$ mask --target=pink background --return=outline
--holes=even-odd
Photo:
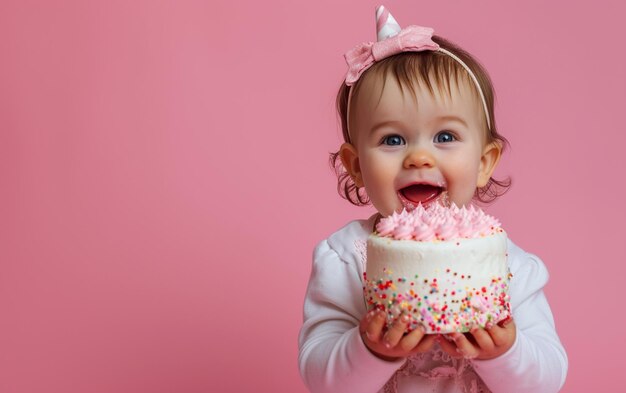
[[[332,102],[345,71],[342,53],[361,41],[374,39],[374,1],[61,1],[3,0],[0,7],[0,392],[181,392],[306,391],[297,372],[297,336],[301,322],[301,307],[315,244],[349,220],[368,216],[372,209],[352,207],[335,193],[335,178],[327,166],[327,154],[341,143]],[[624,7],[620,1],[460,1],[390,1],[386,3],[401,24],[427,24],[476,55],[490,71],[498,93],[497,111],[499,128],[512,144],[497,174],[514,178],[514,187],[488,210],[499,217],[515,242],[543,258],[552,275],[547,292],[571,365],[564,392],[610,391],[623,380],[625,341],[619,338],[626,320],[622,305],[626,256],[624,245],[624,196],[626,72]]]

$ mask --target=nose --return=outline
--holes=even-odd
[[[422,148],[418,148],[410,151],[407,155],[402,166],[406,169],[415,168],[432,168],[435,164],[435,160],[433,156],[429,150]]]

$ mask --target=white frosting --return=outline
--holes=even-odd
[[[495,234],[478,238],[423,242],[412,240],[397,240],[372,234],[367,241],[367,265],[364,292],[368,308],[376,307],[387,310],[389,324],[403,312],[411,316],[409,331],[421,324],[430,333],[466,332],[474,326],[484,327],[489,323],[495,323],[509,316],[510,310],[508,294],[509,272],[507,262],[507,234],[499,227]]]

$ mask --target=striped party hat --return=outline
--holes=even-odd
[[[383,5],[379,5],[376,10],[377,41],[382,41],[390,37],[397,35],[401,31],[401,27],[395,19],[387,9]]]

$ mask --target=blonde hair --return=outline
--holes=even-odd
[[[403,89],[407,88],[415,97],[416,93],[416,86],[426,87],[431,94],[435,94],[435,87],[451,95],[451,80],[458,84],[462,80],[468,81],[480,103],[480,94],[476,89],[467,72],[460,64],[448,55],[434,51],[424,51],[420,52],[404,52],[387,58],[375,64],[363,74],[351,88],[342,83],[337,95],[336,104],[345,142],[352,143],[348,130],[348,97],[350,93],[350,89],[354,89],[351,94],[350,105],[353,106],[355,100],[358,96],[362,81],[372,75],[383,76],[383,85],[390,74]],[[470,69],[476,77],[484,95],[488,111],[487,116],[492,127],[488,128],[486,118],[483,123],[486,137],[486,143],[498,142],[503,150],[509,145],[508,141],[498,133],[494,116],[494,92],[492,83],[485,69],[470,54],[454,44],[438,36],[433,36],[433,40],[443,48],[451,52],[462,60]],[[364,189],[357,186],[345,169],[339,157],[339,152],[330,153],[330,164],[338,178],[338,193],[354,205],[361,206],[369,204],[369,199]],[[473,198],[484,203],[490,203],[507,191],[511,184],[510,178],[501,181],[491,177],[485,186],[477,189]]]

